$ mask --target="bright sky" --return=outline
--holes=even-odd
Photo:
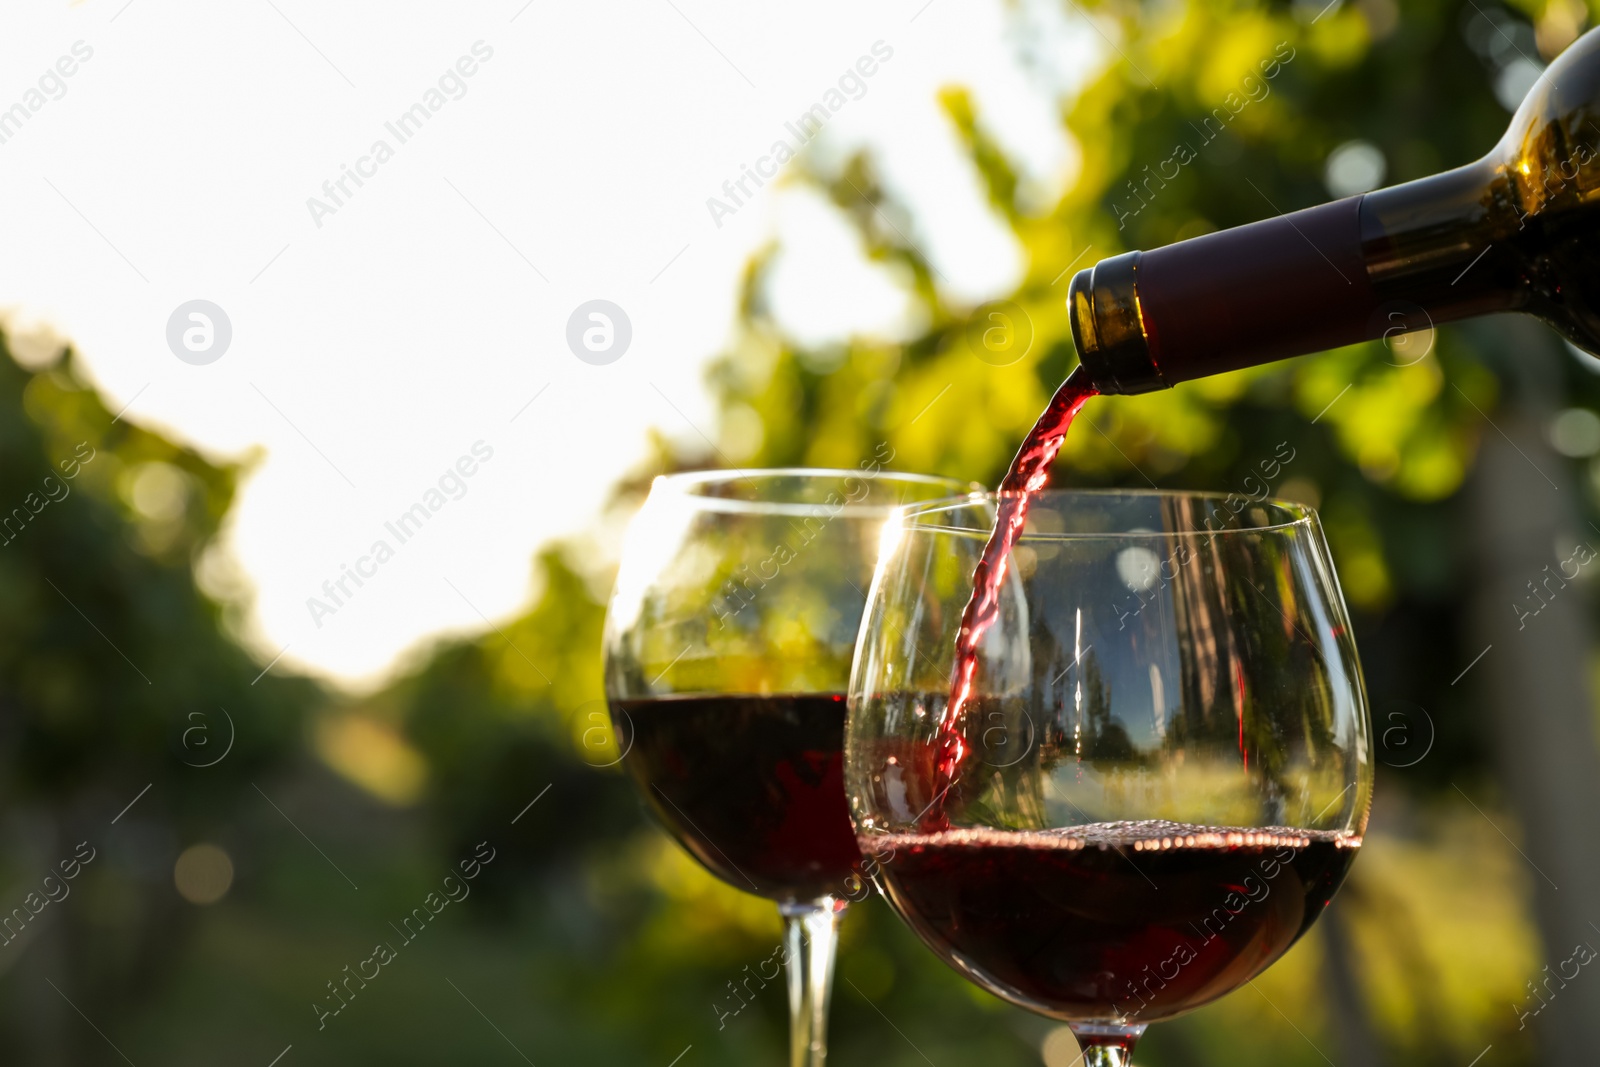
[[[253,587],[252,642],[266,659],[356,685],[372,683],[430,633],[480,629],[528,605],[531,555],[541,543],[591,524],[614,480],[641,457],[650,426],[690,443],[717,432],[700,369],[729,340],[739,274],[750,253],[778,235],[786,243],[775,303],[786,324],[806,338],[907,328],[902,294],[866,268],[849,233],[817,199],[770,181],[717,225],[706,201],[763,159],[809,106],[843,100],[814,149],[832,154],[872,142],[897,193],[912,209],[911,237],[933,258],[955,297],[977,302],[1011,287],[1021,267],[1014,243],[989,215],[934,99],[940,85],[964,83],[1044,194],[1070,180],[1076,156],[1056,125],[1054,97],[1096,62],[1101,41],[1079,17],[1032,4],[1020,30],[997,0],[898,0],[751,6],[711,0],[632,0],[602,4],[475,0],[452,4],[246,0],[226,5],[190,0],[11,1],[0,19],[0,192],[7,209],[0,301],[12,331],[51,330],[76,344],[112,407],[226,460],[258,451],[223,546]],[[632,328],[627,351],[609,363],[583,361],[568,347],[569,317],[592,299],[621,307]],[[194,299],[220,307],[232,331],[226,351],[193,332],[188,363],[169,346],[169,318]],[[330,614],[307,607],[348,565],[368,575]],[[388,527],[418,502],[438,509],[402,543]],[[172,335],[201,325],[183,312]],[[428,117],[399,122],[418,103]],[[368,559],[380,539],[393,554]]]

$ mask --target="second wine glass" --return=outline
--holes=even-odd
[[[794,1067],[821,1067],[838,919],[863,888],[841,775],[848,672],[883,529],[895,506],[957,495],[972,487],[944,479],[879,471],[782,469],[691,473],[658,478],[628,533],[606,624],[606,688],[624,764],[659,823],[710,872],[731,886],[777,901],[784,919]]]

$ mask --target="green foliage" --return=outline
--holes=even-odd
[[[0,799],[24,844],[5,853],[6,886],[35,884],[83,840],[98,854],[75,889],[82,903],[41,913],[10,952],[57,959],[57,980],[86,1009],[110,1016],[109,994],[171,959],[191,920],[169,887],[179,849],[207,835],[223,834],[244,805],[261,803],[250,783],[282,765],[297,745],[305,710],[322,699],[319,688],[303,680],[261,677],[261,667],[228,635],[225,607],[197,588],[193,566],[209,546],[233,497],[238,472],[112,414],[82,376],[70,351],[32,372],[16,364],[0,334],[0,576]],[[8,997],[12,1007],[0,1014],[14,1047],[43,1058],[54,1040],[38,1028],[39,1017]],[[138,796],[138,804],[113,826],[113,817]]]
[[[111,415],[68,354],[33,372],[0,355],[0,524],[15,505],[30,515],[0,551],[0,793],[37,845],[10,858],[13,885],[82,838],[113,841],[108,820],[148,782],[152,789],[118,826],[143,844],[111,847],[64,918],[55,954],[76,1004],[129,1044],[134,1061],[215,1062],[222,1047],[265,1064],[292,1040],[294,1062],[515,1062],[477,1007],[536,1062],[668,1063],[692,1044],[683,1066],[778,1062],[785,1046],[783,989],[758,982],[735,1015],[730,994],[777,946],[776,909],[713,880],[644,820],[606,727],[599,643],[615,525],[646,487],[631,480],[595,537],[541,552],[531,610],[488,634],[441,642],[385,691],[306,721],[325,697],[308,682],[267,674],[228,637],[237,609],[206,596],[192,577],[231,502],[239,472]],[[1002,368],[976,358],[969,340],[985,314],[948,296],[936,268],[890,219],[902,214],[868,154],[803,175],[856,228],[864,254],[919,302],[924,328],[902,343],[851,337],[820,351],[798,344],[768,310],[769,248],[747,270],[735,341],[709,372],[727,422],[759,420],[761,445],[742,464],[854,466],[887,441],[899,467],[992,483],[1074,359],[1063,300],[1071,271],[1126,249],[1151,246],[1319,202],[1327,152],[1355,136],[1382,147],[1394,182],[1465,162],[1490,148],[1507,120],[1462,29],[1478,10],[1469,0],[1360,0],[1332,7],[1251,0],[1094,4],[1089,11],[1121,50],[1060,113],[1082,165],[1054,203],[1038,207],[972,95],[952,87],[940,99],[995,217],[1022,249],[1024,269],[1014,294],[1034,330],[1027,355]],[[1319,505],[1357,622],[1372,692],[1421,700],[1442,720],[1473,723],[1459,695],[1419,665],[1466,662],[1455,628],[1463,583],[1456,500],[1503,387],[1471,331],[1447,329],[1408,348],[1369,344],[1141,397],[1093,400],[1059,465],[1062,483],[1273,492]],[[1492,1039],[1498,1063],[1516,1062],[1506,1004],[1523,995],[1516,976],[1536,969],[1532,935],[1517,910],[1524,872],[1504,841],[1474,815],[1437,847],[1391,840],[1363,857],[1351,906],[1378,1013],[1394,1045],[1465,1063]],[[1049,1024],[1003,1005],[936,962],[878,900],[846,919],[833,1026],[837,1062],[1035,1064]],[[1141,1063],[1322,1064],[1329,1035],[1314,936],[1247,991],[1148,1037]],[[319,1037],[306,1005],[478,840],[501,849],[475,897]],[[236,894],[199,919],[170,889],[176,848],[207,835],[228,835],[243,862]],[[423,766],[415,792],[374,800],[295,755],[307,735],[330,764],[393,745]],[[20,968],[5,975],[4,1037],[21,1062],[97,1062],[96,1036],[46,1057],[33,993]],[[1385,784],[1414,792],[1417,823],[1455,775],[1483,765],[1483,738],[1468,725],[1442,732],[1436,757]],[[351,891],[250,787],[290,770],[320,821],[308,828],[362,886]],[[187,715],[222,708],[239,729],[234,751],[215,769],[184,765]],[[1587,17],[1574,0],[1518,0],[1544,46],[1558,47]],[[1574,370],[1565,386],[1572,404],[1600,402],[1600,379]],[[707,461],[661,447],[648,473]],[[49,495],[48,476],[72,491],[35,511],[28,494]],[[1225,107],[1225,131],[1203,146],[1198,129]],[[95,457],[60,483],[81,442]]]
[[[237,472],[111,414],[81,376],[70,352],[31,374],[13,362],[0,336],[0,406],[13,414],[0,423],[0,500],[5,542],[0,548],[0,594],[10,608],[0,620],[0,662],[13,762],[1,786],[8,804],[56,803],[103,791],[130,796],[153,775],[184,777],[184,787],[154,802],[198,807],[239,791],[236,775],[186,775],[179,762],[189,712],[203,712],[217,736],[215,752],[188,756],[194,764],[220,754],[227,730],[218,709],[225,708],[238,728],[229,769],[236,772],[269,767],[294,743],[303,706],[319,698],[315,688],[303,682],[258,677],[261,668],[224,630],[226,608],[200,591],[192,571],[232,502]]]

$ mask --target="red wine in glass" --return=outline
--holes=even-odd
[[[862,846],[893,856],[880,865],[878,879],[899,912],[937,954],[987,988],[1031,1010],[1063,1020],[1118,1020],[1135,1027],[1190,1011],[1229,993],[1274,963],[1309,927],[1339,886],[1361,842],[1355,834],[1279,828],[1230,829],[1145,821],[1093,824],[1052,832],[958,829],[926,834],[872,835]]]
[[[688,695],[612,701],[616,736],[632,740],[624,764],[658,818],[680,844],[713,873],[731,885],[776,900],[812,900],[827,894],[840,896],[851,890],[859,858],[842,779],[842,750],[847,707],[844,694]]]
[[[1012,548],[1024,529],[1033,493],[1047,486],[1051,466],[1079,409],[1098,392],[1081,365],[1063,382],[1021,446],[999,488],[996,523],[974,572],[972,595],[963,612],[956,645],[949,700],[935,742],[934,800],[923,817],[924,830],[935,831],[948,827],[943,798],[958,777],[969,748],[962,720],[973,691],[979,645],[998,615]]]

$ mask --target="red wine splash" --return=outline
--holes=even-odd
[[[998,616],[1001,594],[1009,564],[1011,551],[1025,524],[1034,494],[1048,483],[1050,467],[1063,444],[1072,421],[1085,402],[1098,392],[1081,365],[1068,376],[1023,442],[998,490],[996,524],[973,574],[973,594],[964,609],[957,639],[950,694],[935,744],[934,802],[924,817],[924,829],[930,833],[948,827],[942,798],[958,777],[968,749],[962,728],[962,717],[972,693],[980,641]]]

